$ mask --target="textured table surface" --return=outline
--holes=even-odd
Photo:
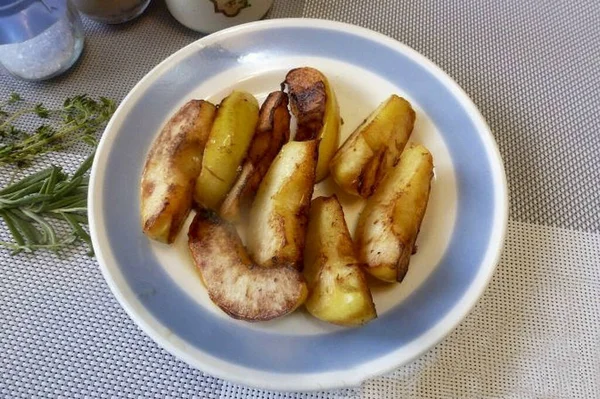
[[[60,257],[44,254],[13,257],[0,248],[0,398],[182,397],[321,398],[429,397],[600,398],[600,167],[600,3],[596,0],[509,0],[505,1],[383,0],[277,0],[268,17],[311,17],[344,21],[376,30],[404,42],[435,62],[461,85],[480,109],[490,125],[502,152],[509,182],[511,210],[506,247],[493,281],[472,313],[449,337],[415,362],[351,390],[306,394],[288,394],[262,391],[231,384],[191,368],[160,349],[126,315],[108,289],[94,260],[85,256],[85,249],[73,250]],[[167,56],[201,36],[173,21],[161,0],[155,0],[142,18],[122,26],[104,26],[85,19],[86,45],[82,58],[70,72],[49,82],[33,84],[0,75],[0,99],[15,90],[30,99],[58,105],[65,97],[83,93],[121,100],[140,78]],[[54,162],[71,167],[82,159],[83,151],[76,149],[49,158]],[[0,171],[0,183],[6,180],[6,171]]]

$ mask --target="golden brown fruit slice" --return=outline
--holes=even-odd
[[[386,282],[402,281],[408,269],[409,262],[427,205],[430,191],[430,184],[433,174],[433,159],[428,150],[422,145],[411,145],[404,150],[398,164],[387,173],[367,203],[359,218],[356,235],[359,260],[366,265],[365,270],[372,275]]]
[[[143,232],[150,238],[167,243],[173,242],[189,212],[191,207],[194,187],[194,183],[200,172],[203,153],[213,122],[216,111],[215,105],[201,100],[191,100],[182,107],[166,124],[153,144],[147,157],[142,176],[141,185],[141,215]]]
[[[333,89],[324,75],[316,69],[308,67],[302,67],[289,71],[284,82],[288,87],[290,99],[291,110],[297,120],[297,130],[294,140],[301,141],[316,139],[320,139],[318,163],[316,174],[316,181],[318,182],[324,179],[329,173],[328,164],[339,146],[340,115],[338,103]]]
[[[239,176],[223,202],[220,211],[222,217],[230,221],[239,221],[241,209],[246,208],[254,197],[262,180],[273,160],[283,145],[289,140],[290,132],[290,115],[288,109],[288,97],[283,91],[271,92],[260,109],[258,125]]]
[[[212,301],[233,318],[251,321],[264,321],[283,316],[292,312],[305,301],[307,294],[306,284],[300,272],[288,265],[270,269],[263,268],[253,264],[246,252],[234,226],[223,220],[213,211],[203,209],[198,211],[190,227],[188,235],[190,251]]]
[[[366,198],[371,195],[387,170],[396,164],[413,130],[415,119],[415,113],[408,101],[396,95],[392,95],[375,110],[369,116],[349,137],[342,145],[331,160],[329,167],[333,178],[342,189],[350,194],[359,195]]]
[[[290,264],[298,269],[302,269],[303,253],[304,249],[308,214],[315,181],[315,169],[317,162],[318,142],[315,140],[301,142],[291,141],[284,145],[271,165],[260,186],[250,210],[247,243],[249,252],[255,262],[262,266],[273,267],[282,264]]]
[[[364,275],[356,256],[352,240],[345,221],[343,210],[336,196],[330,197],[319,197],[313,200],[311,204],[304,263],[304,273],[309,289],[309,296],[305,304],[308,311],[314,316],[322,320],[340,325],[355,326],[364,324],[377,317],[371,294]]]
[[[194,199],[200,205],[213,209],[217,209],[232,186],[238,174],[238,170],[246,154],[255,132],[259,110],[257,101],[251,94],[240,91],[234,91],[221,102],[205,149],[201,172],[196,182]]]

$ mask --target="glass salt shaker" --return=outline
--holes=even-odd
[[[6,0],[0,3],[0,62],[9,73],[25,80],[36,81],[44,80],[58,75],[69,69],[79,57],[83,49],[84,39],[83,29],[78,12],[69,0]]]

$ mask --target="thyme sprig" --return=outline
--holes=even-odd
[[[66,99],[61,109],[49,109],[42,104],[28,105],[18,93],[12,93],[9,98],[0,104],[0,165],[12,164],[20,167],[27,166],[37,157],[48,152],[62,150],[77,142],[83,142],[95,146],[97,141],[96,134],[107,122],[111,117],[116,107],[114,101],[103,97],[95,100],[86,95],[80,95]],[[17,122],[27,117],[36,117],[44,122],[32,131],[27,131],[18,127]]]

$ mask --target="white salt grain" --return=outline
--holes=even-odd
[[[83,42],[82,30],[78,18],[73,23],[65,17],[54,24],[39,35],[24,42],[0,46],[0,61],[8,71],[27,80],[39,80],[51,77],[69,68],[82,50]]]

